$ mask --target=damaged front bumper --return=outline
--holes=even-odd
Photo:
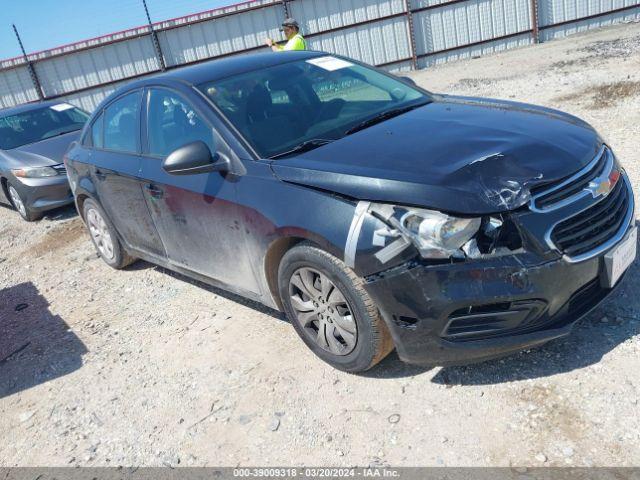
[[[407,363],[439,365],[465,364],[497,357],[538,345],[568,334],[575,322],[599,304],[613,289],[602,287],[601,280],[603,264],[602,255],[579,263],[571,263],[562,258],[541,262],[532,255],[524,253],[498,257],[435,265],[411,262],[367,278],[366,289],[377,304],[393,337],[399,357]]]

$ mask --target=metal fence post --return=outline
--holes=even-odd
[[[531,4],[532,31],[532,37],[534,43],[539,43],[539,31],[538,8],[538,0],[530,0]]]
[[[285,18],[289,18],[290,16],[288,4],[288,1],[286,0],[282,0],[281,2],[283,7],[284,13]]]
[[[145,11],[147,18],[151,37],[154,48],[160,67],[161,71],[166,71],[166,66],[161,47],[155,30],[152,22],[150,16],[147,5],[146,0],[142,0]]]
[[[13,29],[18,42],[29,72],[32,82],[33,83],[39,100],[44,100],[45,98],[44,92],[32,62],[30,60],[27,55],[20,36],[16,27],[13,23]]]
[[[408,25],[409,30],[410,44],[410,50],[412,62],[412,66],[414,70],[418,70],[417,57],[417,50],[415,38],[415,34],[412,11],[410,0],[405,0],[405,6]]]

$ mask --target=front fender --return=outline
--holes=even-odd
[[[285,239],[309,240],[327,252],[344,261],[357,275],[364,277],[405,262],[408,257],[416,255],[410,248],[404,254],[383,263],[374,255],[382,248],[374,243],[374,232],[384,225],[367,211],[361,219],[359,207],[363,202],[330,192],[282,181],[272,176],[264,164],[250,163],[248,167],[249,174],[241,178],[238,188],[238,203],[242,212],[241,224],[246,228],[249,255],[255,260],[256,269],[263,270],[268,253],[273,246]],[[355,250],[352,261],[347,256],[348,247]]]

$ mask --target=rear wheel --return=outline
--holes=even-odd
[[[362,372],[372,367],[385,357],[394,347],[387,328],[377,308],[363,287],[363,281],[339,259],[310,244],[300,244],[285,254],[279,269],[279,291],[286,313],[299,336],[313,352],[323,360],[338,369],[350,372]]]
[[[38,212],[33,211],[27,207],[24,201],[18,192],[12,184],[8,183],[7,186],[8,195],[11,202],[15,209],[16,209],[23,219],[29,222],[37,220],[42,218],[42,214]]]
[[[119,241],[115,230],[98,204],[91,199],[87,199],[84,203],[83,208],[83,215],[93,243],[100,257],[110,266],[116,269],[121,269],[132,263],[135,259],[128,254]]]

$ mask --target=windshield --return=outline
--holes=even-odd
[[[68,104],[59,104],[39,108],[8,116],[0,116],[0,149],[6,150],[11,149],[81,129],[89,116],[81,110]]]
[[[385,118],[381,114],[412,106],[426,103],[431,99],[426,94],[396,79],[371,69],[331,56],[288,63],[200,85],[199,89],[207,95],[242,134],[261,157],[266,158],[283,156],[301,151],[300,146],[319,146],[369,126],[375,122],[367,122],[378,115],[382,122]]]

